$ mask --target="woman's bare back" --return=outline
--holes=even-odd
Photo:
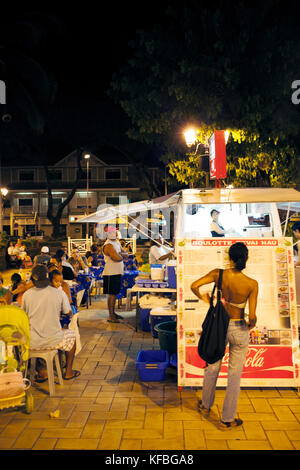
[[[236,304],[245,304],[249,298],[250,294],[255,288],[257,284],[255,280],[247,276],[241,272],[233,269],[227,269],[223,271],[222,288],[222,295],[226,302],[226,309],[230,317],[234,319],[244,318],[244,308],[242,308],[231,305],[231,303]]]

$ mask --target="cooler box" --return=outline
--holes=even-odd
[[[151,272],[151,279],[155,281],[163,281],[164,279],[164,275],[165,269],[164,271],[164,266],[162,265],[151,264],[150,266]]]
[[[168,284],[169,288],[174,288],[174,290],[177,286],[176,269],[176,262],[170,261],[167,266]]]
[[[151,308],[140,308],[140,326],[142,331],[150,332],[151,331],[150,320],[150,314]]]
[[[136,367],[139,372],[139,376],[142,381],[159,381],[164,379],[165,377],[166,370],[169,365],[169,354],[167,351],[159,350],[143,350],[138,353],[136,360]]]
[[[150,315],[151,329],[152,335],[154,338],[158,338],[158,334],[154,329],[155,325],[166,322],[172,321],[176,321],[177,316],[176,315],[176,310],[173,310],[168,307],[160,307],[152,309],[151,308]]]

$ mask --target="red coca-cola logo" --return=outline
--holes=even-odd
[[[244,362],[244,366],[242,374],[242,378],[292,378],[294,369],[292,357],[292,348],[288,346],[258,346],[250,345]],[[197,347],[193,346],[189,347],[186,347],[186,366],[188,370],[189,365],[199,368],[199,375],[197,374],[187,372],[185,377],[203,377],[203,360],[199,357]],[[223,378],[227,377],[227,373],[229,362],[229,349],[227,348],[222,362],[219,377]]]
[[[263,368],[264,366],[264,354],[266,353],[267,349],[268,348],[264,348],[260,347],[258,348],[252,347],[248,349],[248,350],[244,364],[244,368],[250,367],[253,368]],[[224,365],[228,366],[229,360],[229,350],[227,350],[222,361],[222,366]]]

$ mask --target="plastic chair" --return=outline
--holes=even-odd
[[[54,372],[53,367],[53,360],[55,360],[55,364],[59,382],[60,386],[64,384],[61,371],[59,357],[57,349],[29,349],[29,359],[31,359],[30,374],[30,378],[33,383],[33,379],[35,368],[36,358],[40,358],[46,361],[49,389],[50,396],[55,395]]]

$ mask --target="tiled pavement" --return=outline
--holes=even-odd
[[[135,368],[136,355],[140,349],[159,349],[158,340],[152,338],[151,333],[135,332],[134,323],[134,311],[124,313],[126,323],[110,324],[105,321],[106,314],[101,303],[94,303],[91,309],[82,311],[80,315],[80,329],[82,349],[75,359],[74,368],[81,370],[81,376],[61,386],[56,385],[56,397],[49,397],[47,384],[34,384],[31,388],[34,398],[34,411],[27,415],[20,409],[8,409],[0,411],[0,449],[21,450],[200,450],[300,450],[300,407],[299,394],[296,389],[260,388],[241,389],[237,413],[244,422],[240,429],[220,430],[217,424],[225,389],[218,389],[211,419],[207,419],[196,411],[196,404],[202,390],[188,389],[178,392],[175,372],[169,368],[165,381],[141,383]],[[50,418],[49,413],[59,409],[59,418]]]

